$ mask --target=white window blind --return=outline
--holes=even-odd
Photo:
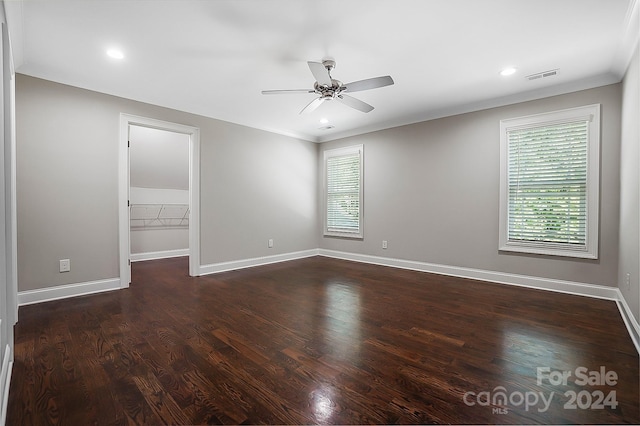
[[[501,225],[501,249],[547,254],[583,257],[597,257],[597,209],[598,163],[592,160],[597,159],[599,134],[593,134],[595,119],[599,120],[599,108],[593,106],[530,117],[503,122],[503,137],[504,141],[503,164],[505,185],[500,197],[505,200],[503,207],[505,220]]]
[[[326,210],[325,235],[330,235],[362,238],[362,146],[351,147],[325,151],[326,192],[325,197]]]

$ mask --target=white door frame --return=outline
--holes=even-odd
[[[14,358],[14,326],[18,318],[17,291],[17,241],[16,188],[16,144],[15,121],[15,74],[13,66],[11,49],[7,24],[2,21],[0,35],[0,242],[0,309],[0,425],[4,425],[6,420],[8,396]]]
[[[121,113],[120,118],[119,163],[119,254],[120,288],[128,288],[131,281],[130,252],[129,190],[129,128],[133,125],[189,135],[190,139],[189,160],[189,207],[190,211],[189,224],[189,276],[198,276],[200,269],[200,168],[200,132],[198,128],[164,121]]]

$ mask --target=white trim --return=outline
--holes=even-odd
[[[640,326],[619,289],[614,287],[499,272],[391,258],[323,249],[312,249],[262,257],[223,262],[200,266],[198,275],[206,275],[311,257],[320,256],[390,267],[464,278],[493,283],[516,286],[615,301],[636,349],[640,354]],[[22,292],[18,294],[19,306],[120,289],[120,278],[67,285]]]
[[[617,288],[616,288],[618,299],[616,300],[620,313],[631,338],[637,351],[640,355],[640,323],[638,323],[624,297],[623,293]]]
[[[620,299],[619,290],[614,287],[537,277],[438,264],[352,253],[323,249],[308,250],[277,255],[225,262],[201,266],[201,275],[213,274],[226,271],[247,268],[320,255],[326,257],[417,271],[466,278],[500,284],[504,284],[590,297],[615,301]]]
[[[9,39],[8,47],[11,53],[11,64],[10,101],[10,109],[11,117],[10,122],[11,128],[10,145],[11,143],[10,176],[10,192],[11,196],[10,203],[11,227],[10,233],[11,235],[11,276],[7,283],[7,301],[11,304],[8,307],[8,318],[12,318],[14,325],[18,320],[18,303],[17,299],[18,285],[18,274],[17,221],[17,158],[16,120],[15,91],[15,68],[13,65],[13,50]],[[13,341],[11,344],[13,349]]]
[[[428,263],[423,262],[389,258],[328,250],[320,249],[318,255],[329,257],[398,268],[472,279],[476,280],[545,290],[610,300],[617,300],[617,288],[613,287],[552,279],[529,276],[500,272]]]
[[[612,70],[616,76],[622,79],[628,67],[635,52],[636,47],[640,39],[640,8],[638,0],[631,0],[622,27],[620,42],[615,53],[612,63]]]
[[[128,288],[130,281],[130,259],[129,210],[128,206],[129,194],[129,157],[128,153],[129,127],[134,125],[190,135],[189,184],[189,203],[190,207],[189,230],[189,276],[199,276],[200,264],[200,129],[195,127],[122,113],[120,113],[119,168],[119,264],[121,283],[121,288]]]
[[[390,258],[361,254],[322,249],[308,250],[271,256],[225,262],[201,266],[200,275],[214,274],[227,271],[247,268],[315,256],[320,256],[390,267],[471,279],[493,283],[550,291],[613,301],[616,303],[636,350],[640,353],[640,326],[634,317],[620,290],[615,287],[515,274],[477,269]]]
[[[329,237],[334,237],[358,239],[364,238],[363,232],[364,216],[364,144],[359,144],[339,148],[331,149],[323,151],[323,235]],[[357,231],[342,231],[329,229],[328,224],[328,159],[336,157],[351,156],[355,154],[359,155],[359,172],[360,176],[359,189],[359,222]]]
[[[141,253],[131,253],[131,261],[136,262],[150,260],[154,260],[167,258],[182,257],[189,256],[189,249],[177,249],[175,250],[171,250],[151,252]]]
[[[356,129],[327,134],[313,138],[306,136],[307,140],[318,143],[345,139],[352,136],[356,136],[383,130],[391,129],[443,118],[449,117],[511,105],[562,95],[619,83],[622,77],[612,72],[608,73],[546,87],[542,87],[513,94],[452,107],[439,109],[429,112],[399,118],[383,122],[378,122]]]
[[[500,178],[499,209],[499,250],[506,251],[594,259],[598,259],[599,211],[600,141],[600,104],[593,104],[580,107],[566,109],[538,114],[500,120]],[[510,240],[509,227],[509,136],[509,131],[555,124],[559,124],[574,121],[586,121],[587,127],[586,204],[586,225],[585,246],[573,248],[570,244],[541,242],[532,242],[517,240]]]
[[[200,266],[200,275],[205,275],[218,273],[233,270],[248,268],[287,261],[310,257],[319,255],[317,248],[309,250],[287,253],[262,257],[224,262]]]
[[[128,203],[129,197],[129,157],[128,152],[130,119],[121,113],[120,118],[119,157],[119,191],[118,200],[119,204],[118,208],[119,216],[119,271],[121,283],[121,288],[127,288],[131,280],[129,257],[130,247],[130,234],[129,211]]]
[[[200,128],[191,127],[190,141],[189,186],[189,203],[190,207],[189,228],[189,272],[190,276],[197,276],[200,269]]]
[[[12,360],[11,347],[8,343],[5,349],[0,376],[0,425],[5,425],[8,405],[8,398],[10,387],[13,363]]]
[[[121,289],[121,282],[120,278],[108,279],[81,283],[64,285],[33,290],[24,291],[18,292],[18,302],[19,306],[23,306],[38,303],[97,293]]]
[[[619,289],[615,287],[544,278],[499,272],[476,269],[389,258],[344,252],[322,249],[318,249],[318,255],[328,257],[378,265],[458,277],[529,288],[615,301],[631,339],[638,353],[640,354],[640,325],[633,315],[631,310]]]

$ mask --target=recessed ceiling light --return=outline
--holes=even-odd
[[[117,49],[110,49],[106,52],[109,57],[116,59],[122,59],[125,57],[124,56],[123,52]]]
[[[326,124],[330,121],[326,118],[321,118],[320,121],[321,124]]]
[[[507,76],[511,75],[515,73],[517,69],[513,67],[509,67],[504,69],[499,73],[503,76]]]

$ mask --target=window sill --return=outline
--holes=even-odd
[[[336,232],[325,231],[323,235],[325,237],[340,238],[358,240],[362,240],[363,238],[363,234],[361,233]]]
[[[509,242],[498,247],[500,252],[512,252],[532,254],[573,258],[588,259],[598,259],[598,254],[596,250],[566,248],[560,245],[556,245],[529,243],[531,244],[522,243]]]

